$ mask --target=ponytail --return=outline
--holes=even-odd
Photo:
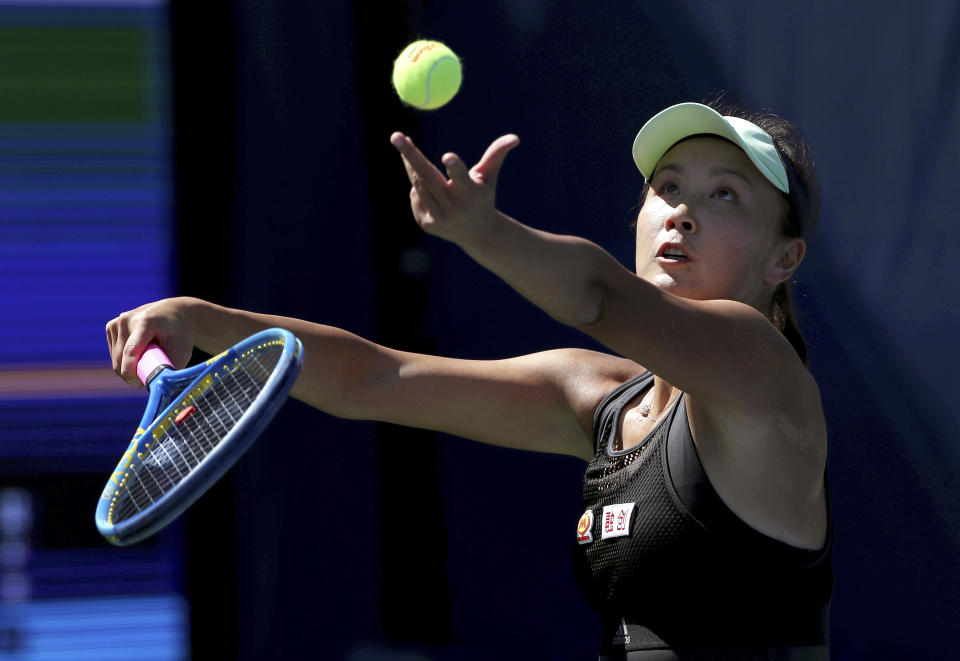
[[[779,284],[775,290],[773,295],[769,317],[774,325],[786,338],[796,351],[804,365],[809,367],[809,359],[807,346],[797,323],[797,317],[793,302],[793,296],[789,284],[785,282]]]
[[[738,117],[751,122],[770,135],[784,165],[789,182],[790,194],[781,194],[784,202],[781,220],[781,234],[786,237],[809,237],[818,217],[820,208],[820,189],[814,170],[813,157],[809,146],[792,123],[765,110],[725,103],[719,97],[706,103],[722,115]],[[809,367],[808,349],[799,327],[790,286],[787,281],[778,285],[774,291],[768,316],[773,324],[780,330],[794,348],[804,364]]]

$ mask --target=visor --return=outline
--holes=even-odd
[[[787,173],[770,135],[751,122],[735,117],[724,117],[710,107],[697,103],[683,103],[667,108],[650,119],[641,129],[635,139],[632,152],[635,163],[648,182],[657,164],[666,152],[679,141],[692,136],[704,134],[720,136],[739,146],[753,163],[764,177],[783,193],[790,193]]]

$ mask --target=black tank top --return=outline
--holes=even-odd
[[[650,649],[769,647],[823,645],[827,642],[828,611],[833,582],[830,531],[824,550],[803,550],[773,539],[751,528],[726,506],[711,485],[698,458],[687,419],[683,394],[643,442],[625,451],[613,450],[621,409],[653,383],[653,374],[646,372],[622,384],[603,400],[595,413],[595,455],[584,475],[584,514],[578,527],[574,572],[582,595],[604,621],[603,653]]]

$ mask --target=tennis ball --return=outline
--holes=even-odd
[[[459,89],[462,78],[461,64],[458,58],[449,47],[437,41],[427,40],[418,40],[406,47],[395,61],[392,78],[393,85],[401,99],[406,103],[417,108],[425,110],[435,109],[444,105],[454,97]]]

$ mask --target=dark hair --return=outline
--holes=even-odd
[[[765,109],[752,109],[744,105],[725,103],[719,98],[705,103],[723,116],[734,116],[751,122],[766,132],[772,138],[786,170],[790,192],[782,195],[790,208],[783,220],[784,235],[794,237],[809,236],[817,221],[820,209],[820,187],[814,171],[814,161],[809,145],[793,124]]]
[[[792,123],[764,109],[753,110],[743,105],[725,103],[719,98],[706,103],[722,115],[742,118],[758,126],[771,136],[786,170],[790,192],[781,196],[786,200],[785,211],[781,217],[782,235],[791,238],[809,236],[813,229],[819,216],[820,206],[820,187],[815,173],[812,152],[807,142]],[[809,365],[807,346],[798,325],[790,282],[783,282],[778,285],[774,292],[768,316],[793,346],[805,365]]]
[[[790,192],[782,195],[784,212],[781,216],[781,230],[783,236],[792,238],[809,236],[818,219],[820,208],[820,187],[814,171],[814,161],[809,145],[792,123],[765,109],[752,109],[744,105],[724,102],[721,96],[704,103],[723,115],[744,119],[758,126],[771,136],[786,170]],[[767,316],[789,341],[805,364],[809,364],[807,346],[799,328],[790,285],[786,282],[779,284],[774,291],[770,309]],[[648,180],[643,187],[640,204],[644,203],[650,185]]]

